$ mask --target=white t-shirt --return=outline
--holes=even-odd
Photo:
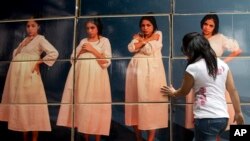
[[[195,94],[195,101],[193,106],[194,118],[200,119],[201,118],[224,118],[224,117],[228,118],[229,116],[227,110],[227,106],[225,98],[225,93],[226,87],[225,85],[229,69],[228,65],[218,58],[217,60],[218,64],[218,71],[216,79],[214,81],[213,77],[209,76],[205,61],[204,59],[200,59],[200,60],[194,63],[189,65],[186,69],[186,73],[187,72],[193,76],[194,80],[194,87],[193,87]]]

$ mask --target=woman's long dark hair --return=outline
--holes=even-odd
[[[214,14],[207,14],[207,16],[206,14],[200,22],[200,26],[202,30],[204,23],[208,20],[212,19],[214,22],[215,26],[213,31],[212,34],[213,35],[217,34],[219,31],[219,19],[218,15]]]
[[[97,28],[98,34],[97,32],[99,41],[98,43],[100,43],[100,36],[102,36],[103,28],[103,26],[100,18],[90,18],[92,19],[88,19],[85,23],[85,28],[87,25],[87,23],[91,23],[95,25]]]
[[[85,23],[85,28],[88,22],[89,24],[89,22],[94,24],[95,25],[96,25],[98,32],[98,36],[101,36],[102,35],[103,27],[102,23],[100,18],[90,18],[92,19],[88,19]]]
[[[154,16],[145,16],[141,17],[141,18],[139,22],[139,28],[141,28],[142,21],[145,20],[149,21],[153,26],[153,32],[155,32],[158,28],[156,20]]]
[[[181,51],[182,49],[183,54],[187,56],[188,58],[188,62],[187,66],[197,61],[202,58],[205,60],[208,71],[209,76],[214,77],[212,78],[216,79],[217,69],[217,59],[216,55],[214,51],[211,47],[207,39],[201,35],[202,34],[196,32],[192,32],[187,34],[183,37]]]

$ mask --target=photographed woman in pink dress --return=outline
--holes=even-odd
[[[51,128],[49,116],[46,96],[39,68],[40,64],[44,63],[49,66],[53,65],[59,55],[57,50],[46,40],[44,36],[38,34],[40,26],[36,20],[32,19],[27,22],[26,26],[27,36],[19,45],[13,52],[13,58],[10,64],[6,79],[1,103],[0,108],[0,121],[8,121],[8,128],[11,130],[24,132],[24,141],[28,141],[28,131],[32,131],[32,141],[37,141],[38,137],[38,131],[51,131]],[[41,55],[44,51],[47,54],[41,59]]]
[[[161,50],[163,45],[162,42],[162,35],[161,31],[157,30],[157,26],[155,18],[152,16],[145,16],[140,19],[139,25],[140,29],[140,33],[134,34],[132,41],[128,44],[128,48],[130,52],[134,54],[130,62],[129,62],[126,74],[125,103],[126,101],[125,110],[125,124],[134,128],[136,135],[136,141],[142,141],[141,131],[147,131],[148,133],[147,141],[154,141],[155,137],[156,129],[168,127],[168,104],[164,103],[157,103],[160,102],[167,102],[167,97],[163,97],[159,90],[161,86],[166,84],[166,79],[165,72],[162,60],[162,55]]]
[[[215,52],[218,57],[222,57],[223,53],[227,51],[231,52],[228,56],[224,58],[224,62],[228,62],[230,61],[236,56],[240,55],[242,51],[239,47],[239,46],[236,40],[229,38],[218,32],[219,30],[219,19],[217,15],[215,14],[209,14],[204,16],[200,23],[200,24],[202,31],[203,36],[208,40],[212,48]],[[234,119],[234,111],[233,107],[232,102],[228,93],[227,91],[226,93],[226,97],[229,115],[229,120],[227,129],[229,129],[229,125],[231,124],[235,124]],[[186,108],[186,128],[193,128],[193,122],[192,105],[187,105]],[[187,95],[186,100],[187,103],[193,103],[194,99],[194,95],[195,94],[191,93]]]
[[[87,38],[82,39],[76,49],[76,53],[74,50],[70,58],[76,59],[69,72],[67,80],[65,86],[61,103],[62,103],[58,116],[57,125],[61,126],[72,127],[76,127],[77,131],[84,134],[85,141],[89,141],[89,135],[95,135],[95,141],[101,141],[101,135],[105,135],[108,136],[110,131],[111,117],[111,93],[109,77],[107,70],[111,63],[111,46],[108,38],[102,36],[102,25],[100,19],[90,19],[85,23],[85,27],[87,34]],[[74,110],[74,119],[72,118],[73,108]],[[68,105],[73,104],[73,106]],[[74,98],[74,105],[73,103]]]

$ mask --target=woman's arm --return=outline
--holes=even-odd
[[[110,57],[111,57],[111,50],[110,43],[107,41],[103,41],[103,46],[102,46],[104,51],[105,52],[101,53],[94,48],[91,44],[87,43],[84,44],[82,48],[85,51],[92,53],[96,58],[99,65],[103,68],[104,68],[108,67],[110,63],[110,59],[106,59]]]
[[[37,61],[32,71],[33,72],[41,73],[39,72],[39,68],[40,64],[44,63],[48,65],[48,66],[52,66],[55,62],[59,55],[58,51],[54,48],[54,46],[47,41],[42,35],[39,40],[40,40],[39,43],[39,49],[40,49],[46,53],[46,55],[41,59]]]
[[[133,36],[133,40],[129,45],[129,49],[131,52],[135,51],[135,52],[142,48],[151,41],[157,41],[159,40],[161,36],[160,34],[156,32],[157,33],[153,33],[152,36],[148,37],[150,38],[145,38],[140,34],[136,34]]]
[[[227,37],[222,34],[220,34],[222,39],[223,44],[223,48],[228,51],[231,52],[224,60],[224,62],[228,62],[233,60],[235,58],[233,57],[239,56],[242,52],[242,51],[239,46],[238,42],[234,39]]]
[[[230,52],[232,53],[228,55],[224,60],[224,62],[229,62],[235,58],[233,57],[239,56],[242,52],[242,51],[239,47],[238,50],[236,50],[232,52]]]
[[[92,53],[97,59],[101,59],[105,58],[105,56],[97,51],[93,46],[92,48],[92,45],[88,43],[85,43],[82,48],[84,51]],[[107,61],[102,62],[104,63]]]
[[[154,33],[153,35],[148,38],[142,40],[145,42],[154,41],[152,40],[158,41],[160,37],[159,33]]]
[[[139,34],[135,34],[133,37],[134,40],[136,40],[138,41],[133,43],[135,51],[136,50],[138,50],[143,47],[146,43],[144,40],[144,38]]]
[[[150,55],[156,52],[159,52],[162,48],[163,44],[162,43],[162,32],[160,31],[156,31],[152,36],[146,39],[145,40],[146,44],[145,45],[141,50],[142,53],[146,55]]]
[[[164,86],[161,88],[161,92],[165,93],[164,94],[164,95],[172,97],[186,96],[190,91],[192,88],[194,84],[194,79],[192,75],[187,72],[185,72],[182,84],[180,88],[176,90],[171,86]]]
[[[235,115],[234,120],[235,122],[236,120],[237,124],[244,124],[244,119],[241,109],[240,105],[240,101],[238,93],[236,87],[235,88],[233,77],[231,71],[229,70],[227,77],[226,84],[226,88],[229,93],[230,97],[232,101],[233,106],[235,111]]]
[[[51,43],[42,36],[39,43],[40,47],[40,49],[46,53],[46,55],[40,60],[44,63],[49,66],[52,66],[55,62],[59,55],[58,51],[55,48]]]
[[[44,63],[42,62],[44,61],[40,60],[38,61],[37,61],[32,71],[32,73],[37,72],[35,73],[40,74],[40,64]]]

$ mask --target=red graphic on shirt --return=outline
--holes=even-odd
[[[195,100],[196,105],[198,108],[205,105],[206,101],[207,101],[206,96],[205,92],[206,94],[206,87],[200,87],[200,89],[194,94],[196,95]]]
[[[218,68],[216,73],[217,75],[221,75],[225,70],[225,68],[223,67],[219,67],[221,68]]]

